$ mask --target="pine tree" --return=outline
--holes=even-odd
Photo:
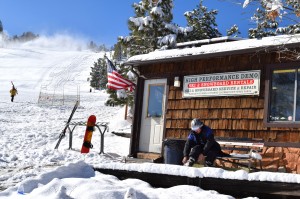
[[[129,18],[128,25],[130,31],[130,35],[126,37],[120,37],[119,40],[126,48],[128,55],[130,56],[147,53],[156,50],[158,47],[158,39],[164,36],[170,34],[170,30],[166,28],[166,24],[168,24],[172,21],[173,15],[172,16],[173,0],[143,0],[138,3],[134,3],[133,6],[135,12],[135,16]]]
[[[0,33],[4,32],[3,31],[3,26],[1,20],[0,21]]]
[[[278,27],[278,22],[274,20],[267,17],[267,13],[263,10],[264,9],[258,8],[252,18],[253,20],[254,18],[256,22],[256,26],[255,28],[251,28],[248,30],[248,34],[249,38],[259,38],[276,35],[276,30]]]
[[[116,42],[118,43],[114,45],[113,50],[114,51],[113,55],[113,59],[119,61],[121,61],[127,58],[126,50],[123,47],[121,43],[122,42]]]
[[[90,41],[89,45],[88,43],[88,48],[94,51],[98,50],[97,49],[97,45],[92,41]]]
[[[298,17],[300,17],[300,2],[297,0],[287,0],[283,1],[279,0],[259,0],[259,6],[251,19],[255,21],[256,27],[254,28],[250,28],[248,32],[250,38],[260,38],[270,36],[285,34],[295,34],[300,33],[300,23]],[[244,9],[251,2],[246,0],[244,3]]]
[[[105,60],[104,58],[100,58],[96,61],[98,62],[94,62],[94,66],[92,68],[91,66],[91,71],[90,75],[91,75],[90,85],[92,88],[99,89],[104,89],[106,88],[107,80],[107,72]]]
[[[236,37],[239,35],[237,34],[241,34],[237,25],[235,23],[230,29],[225,32],[227,32],[227,36],[231,36]]]
[[[203,5],[203,0],[200,0],[200,2],[198,6],[197,4],[197,8],[191,11],[185,12],[184,16],[185,15],[188,25],[194,29],[192,31],[188,33],[186,38],[183,39],[186,41],[191,41],[204,39],[208,39],[218,37],[222,36],[220,35],[222,34],[218,31],[216,21],[216,16],[219,12],[216,10],[212,10],[208,11],[208,8]]]

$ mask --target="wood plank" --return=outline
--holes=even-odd
[[[279,147],[294,148],[300,148],[300,143],[298,142],[265,142],[265,146],[268,147]]]
[[[248,120],[249,124],[249,129],[247,130],[257,130],[257,120]]]
[[[199,101],[199,107],[197,108],[209,108],[209,100],[207,99],[202,99],[200,100]]]
[[[256,117],[258,118],[256,119],[263,119],[264,117],[264,109],[259,109]]]
[[[196,110],[192,110],[191,112],[191,116],[193,116],[190,118],[198,118],[202,119],[204,118],[208,118],[209,113],[208,109],[200,109]]]
[[[181,113],[183,113],[179,110],[172,110],[171,113],[171,117],[172,119],[176,119],[181,118]]]
[[[218,140],[217,142],[222,145],[240,146],[255,147],[263,148],[264,146],[264,142],[246,142],[230,141],[220,141]]]
[[[192,113],[191,109],[186,109],[188,110],[183,110],[182,113],[182,118],[185,119],[190,119],[192,115]]]
[[[241,119],[243,120],[239,120],[240,124],[240,128],[244,130],[248,130],[249,128],[249,120],[245,119]]]
[[[175,130],[173,129],[166,129],[166,133],[165,137],[168,138],[174,138],[174,136]]]
[[[219,129],[219,125],[218,120],[211,120],[210,128],[211,127],[213,129]]]
[[[161,158],[161,154],[156,153],[152,153],[138,152],[137,154],[137,158],[146,159],[155,160],[159,158]]]
[[[181,138],[181,134],[180,131],[176,130],[175,130],[174,134],[174,138]]]
[[[172,127],[177,128],[183,129],[182,128],[184,129],[189,128],[189,120],[186,120],[180,119],[178,120],[172,120]]]
[[[200,119],[205,118],[209,118],[209,110],[207,109],[201,109],[198,111],[198,115],[195,115],[197,116],[192,118],[196,118],[200,117]]]
[[[211,109],[207,111],[210,113],[208,114],[210,115],[208,115],[210,119],[217,119],[218,117],[218,111],[220,110],[216,109]]]
[[[227,120],[221,119],[219,119],[218,122],[218,126],[219,128],[217,129],[226,129]]]
[[[246,118],[247,119],[249,115],[249,109],[242,109],[241,118]]]
[[[253,98],[248,98],[250,104],[250,108],[253,108],[251,109],[255,108],[259,108],[258,104],[259,106],[258,101],[260,100],[256,97],[251,97]]]
[[[247,118],[250,119],[256,119],[256,115],[255,117],[256,110],[254,109],[248,109],[248,114]]]
[[[228,98],[224,98],[223,100],[222,98],[221,107],[224,108],[231,108],[230,105],[231,100]]]
[[[188,130],[181,130],[180,133],[180,137],[181,139],[185,139],[186,140],[188,136],[190,131],[189,132],[189,128]]]
[[[176,101],[174,100],[168,100],[167,107],[168,110],[171,110],[175,108]]]
[[[170,89],[168,95],[168,99],[170,100],[171,99],[175,99],[175,91]]]
[[[299,131],[293,131],[289,133],[289,137],[288,141],[291,142],[299,142],[300,140],[300,135]]]
[[[210,98],[209,108],[222,108],[222,100],[217,98],[212,98],[211,100]]]
[[[256,130],[267,130],[267,129],[264,125],[262,120],[257,120],[257,123]]]
[[[241,114],[243,109],[233,109],[232,114],[232,118],[236,119],[240,119],[241,118]]]
[[[171,128],[172,127],[171,123],[172,125],[171,120],[166,120],[166,128]]]
[[[264,109],[264,99],[262,98],[261,97],[258,101],[258,106],[257,107],[261,109]]]
[[[194,99],[193,99],[189,100],[188,104],[189,102],[189,107],[187,108],[192,109],[194,109],[195,108],[196,100]]]
[[[241,99],[239,98],[235,98],[235,108],[241,108]]]
[[[225,119],[226,118],[227,119],[228,117],[228,119],[232,118],[232,111],[233,113],[232,109],[222,109],[220,110],[222,113],[221,117]]]

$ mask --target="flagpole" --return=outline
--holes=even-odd
[[[127,120],[128,104],[128,96],[127,99],[125,106],[125,115],[124,119]]]

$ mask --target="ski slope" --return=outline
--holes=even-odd
[[[18,90],[20,95],[22,95],[22,93],[35,91],[35,99],[42,85],[46,86],[50,89],[55,89],[60,88],[66,85],[76,87],[76,85],[81,85],[83,89],[89,89],[89,83],[86,79],[90,77],[90,67],[92,67],[94,62],[104,54],[102,53],[97,53],[85,50],[86,51],[64,50],[62,51],[50,49],[43,49],[31,48],[27,46],[19,48],[0,48],[0,69],[1,73],[0,82],[0,90],[1,100],[5,101],[9,101],[9,91],[11,87],[11,81],[13,81]]]

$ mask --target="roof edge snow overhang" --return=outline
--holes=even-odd
[[[212,53],[202,54],[193,55],[189,55],[177,57],[173,57],[158,59],[147,60],[143,60],[129,61],[124,63],[124,65],[130,65],[134,67],[136,67],[146,65],[159,63],[176,62],[184,61],[189,60],[205,59],[215,57],[222,57],[230,55],[245,54],[256,52],[265,52],[277,50],[281,50],[283,48],[281,47],[288,48],[292,48],[299,47],[299,43],[295,43],[280,45],[274,45],[245,49],[241,49],[229,51],[225,51]]]

